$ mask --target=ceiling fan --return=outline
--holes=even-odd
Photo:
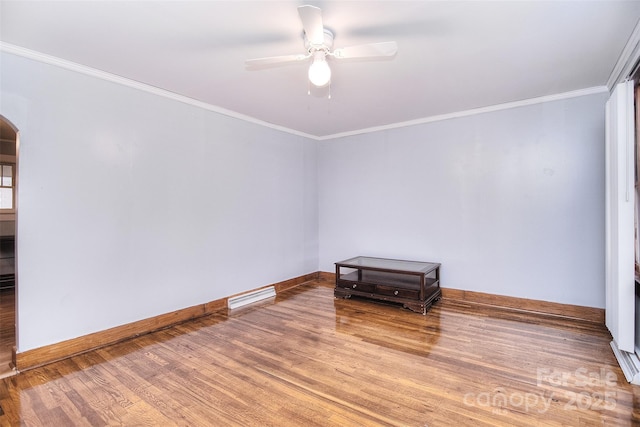
[[[298,11],[304,30],[304,45],[307,53],[253,59],[245,61],[246,67],[250,69],[261,68],[288,62],[303,61],[313,57],[308,73],[309,79],[314,86],[321,87],[327,86],[331,80],[331,70],[327,61],[327,56],[337,59],[393,57],[397,51],[397,43],[393,41],[359,45],[332,50],[334,37],[332,32],[323,26],[321,9],[310,5],[298,6]]]

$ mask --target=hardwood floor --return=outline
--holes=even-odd
[[[454,426],[625,426],[640,423],[640,389],[627,384],[609,346],[610,336],[602,324],[498,308],[445,299],[435,304],[426,317],[395,306],[366,301],[333,299],[333,282],[314,281],[278,294],[274,302],[267,302],[228,313],[222,312],[26,372],[0,381],[0,425],[97,426],[105,425],[272,426]]]

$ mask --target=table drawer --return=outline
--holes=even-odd
[[[381,285],[376,286],[376,293],[381,295],[392,296],[403,298],[418,299],[419,297],[419,289],[410,289]]]
[[[375,292],[376,286],[372,284],[365,283],[359,282],[354,282],[341,280],[337,283],[337,287],[349,289],[362,292]]]

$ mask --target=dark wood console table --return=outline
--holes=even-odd
[[[349,298],[353,295],[380,300],[402,303],[404,307],[416,312],[426,314],[433,303],[441,298],[439,274],[440,263],[435,263],[399,260],[358,256],[347,260],[335,263],[336,269],[336,284],[334,292],[335,297]]]

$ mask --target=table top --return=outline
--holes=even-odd
[[[435,269],[441,265],[438,263],[400,260],[381,258],[360,256],[335,263],[336,266],[363,269],[371,269],[383,271],[413,272],[414,273],[427,273]]]

